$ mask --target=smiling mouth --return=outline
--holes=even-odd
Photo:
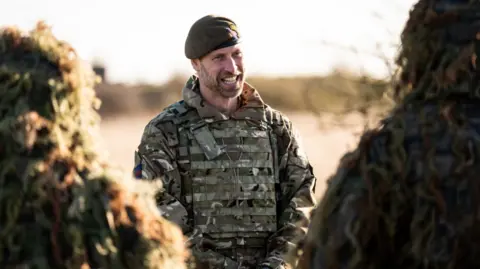
[[[226,84],[235,84],[238,80],[240,76],[241,75],[235,75],[237,76],[232,76],[226,77],[221,79],[222,82]]]

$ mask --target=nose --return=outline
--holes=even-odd
[[[234,58],[230,57],[225,60],[224,68],[226,72],[227,71],[233,74],[235,74],[236,73],[238,68],[236,62]]]

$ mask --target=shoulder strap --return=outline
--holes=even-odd
[[[208,126],[204,119],[200,118],[195,124],[190,125],[190,132],[192,133],[203,152],[207,159],[211,160],[225,153],[225,146],[221,146],[217,144],[215,139]]]
[[[167,108],[176,115],[173,119],[174,124],[178,126],[183,126],[190,131],[199,145],[208,160],[211,160],[219,156],[225,152],[225,148],[217,144],[213,135],[210,130],[206,121],[198,115],[198,112],[193,108],[189,106],[182,100],[182,101],[176,103]]]

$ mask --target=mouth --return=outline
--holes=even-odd
[[[228,85],[232,85],[237,83],[239,81],[240,77],[240,75],[235,75],[237,76],[231,76],[222,78],[221,81],[226,84]]]

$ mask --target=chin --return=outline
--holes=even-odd
[[[222,94],[220,94],[226,98],[235,98],[239,97],[242,93],[242,88],[238,88],[234,90],[228,89],[229,90],[224,89],[222,90]]]
[[[238,90],[234,92],[229,92],[230,98],[236,98],[240,96],[241,96],[242,92],[242,90]]]

